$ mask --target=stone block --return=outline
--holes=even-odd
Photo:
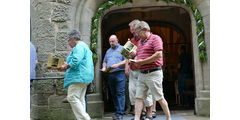
[[[89,101],[88,104],[88,114],[89,114],[91,118],[102,118],[103,117],[104,107],[104,102],[102,101]]]
[[[52,8],[51,4],[47,3],[48,2],[44,2],[39,4],[38,5],[36,8],[37,18],[40,19],[49,19],[51,15]]]
[[[59,57],[64,59],[65,62],[67,58],[71,51],[69,47],[69,50],[67,51],[58,51],[53,54],[53,57]]]
[[[75,118],[74,114],[71,109],[62,109],[63,116],[62,117],[63,120],[75,120]]]
[[[56,77],[57,73],[56,75],[57,70],[53,70],[47,69],[47,61],[43,62],[39,62],[39,63],[36,68],[37,77]]]
[[[82,36],[82,41],[83,41],[88,45],[89,49],[91,44],[90,37],[91,36]]]
[[[51,70],[49,69],[48,71],[44,71],[44,72],[43,76],[46,77],[64,77],[64,73],[66,72],[60,72],[56,70]],[[57,84],[55,83],[54,83],[55,85]]]
[[[50,53],[39,53],[38,55],[37,53],[38,59],[38,61],[41,62],[48,62],[48,58],[52,56],[52,54]]]
[[[45,3],[50,2],[56,2],[56,0],[31,0],[31,5],[35,7],[37,7],[37,5],[38,5],[45,2]]]
[[[48,37],[46,38],[38,38],[37,50],[39,54],[40,53],[53,52],[55,51],[55,41],[54,37]]]
[[[204,0],[193,0],[195,4],[196,5],[198,5],[202,2],[206,0]]]
[[[56,0],[60,3],[61,3],[69,5],[71,4],[71,0]]]
[[[67,32],[59,32],[58,34],[57,32],[56,43],[56,50],[59,51],[70,51],[71,49],[68,43],[68,36]]]
[[[195,107],[197,115],[202,116],[210,116],[210,98],[196,98],[195,101]]]
[[[49,115],[49,120],[65,120],[61,118],[64,116],[62,112],[62,109],[50,109],[49,112],[50,112]]]
[[[205,16],[203,18],[204,28],[205,32],[210,32],[210,15]]]
[[[32,96],[32,104],[35,105],[41,106],[48,105],[48,96],[49,98],[50,94],[35,94],[33,95]]]
[[[63,89],[64,79],[59,79],[61,80],[56,80],[56,94],[59,95],[67,95],[67,90],[68,89],[64,88]]]
[[[69,20],[69,7],[65,5],[58,4],[54,4],[56,5],[53,7],[53,12],[51,18],[52,21],[57,22],[63,22]]]
[[[198,6],[197,5],[198,9],[203,17],[207,15],[210,15],[210,1],[209,0],[206,0],[202,1]]]
[[[69,32],[71,27],[71,26],[70,22],[66,21],[67,22],[62,22],[58,24],[58,30],[60,31],[64,31]]]
[[[71,110],[71,106],[70,103],[62,103],[62,107],[63,109],[67,109]],[[66,99],[66,96],[65,97]]]
[[[50,114],[48,107],[49,106],[34,106],[33,104],[32,108],[32,112],[31,116],[32,114],[31,118],[33,118],[33,120],[48,120],[49,118],[49,112]]]
[[[101,95],[98,93],[94,94],[88,94],[87,97],[87,101],[90,101],[88,102],[93,101],[101,101],[102,99]]]
[[[203,90],[199,92],[199,98],[210,98],[210,91],[208,90]]]
[[[50,109],[61,108],[62,106],[62,101],[65,97],[66,96],[62,96],[56,95],[55,94],[50,96],[49,95],[48,101],[48,105]]]
[[[55,90],[54,84],[55,84],[54,80],[50,79],[52,80],[34,80],[33,83],[33,94],[52,94],[56,91]]]
[[[44,77],[44,71],[45,73],[43,66],[44,63],[40,61],[38,65],[37,63],[36,70],[36,76],[39,77]]]
[[[54,23],[53,23],[48,20],[39,19],[35,20],[32,24],[32,36],[33,38],[48,37],[54,37],[55,35],[55,27]]]

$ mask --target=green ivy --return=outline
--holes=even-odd
[[[206,48],[205,44],[204,33],[204,26],[201,14],[192,0],[161,0],[163,1],[167,2],[165,3],[174,2],[178,4],[185,4],[192,12],[194,16],[196,23],[196,32],[198,36],[197,40],[198,44],[199,52],[199,58],[201,62],[203,62],[207,60]],[[120,6],[128,2],[132,2],[132,0],[109,0],[99,6],[97,10],[92,19],[91,34],[91,49],[93,53],[93,59],[94,63],[96,63],[98,58],[97,52],[98,46],[97,47],[98,39],[98,32],[99,20],[105,10],[108,9],[114,5]],[[155,0],[158,1],[160,0]]]

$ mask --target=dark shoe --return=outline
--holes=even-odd
[[[69,103],[67,99],[67,98],[66,96],[63,100],[62,98],[62,103]]]
[[[145,120],[148,119],[149,120],[153,120],[153,117],[148,116],[147,114],[145,117]]]
[[[147,112],[146,111],[142,111],[141,116],[146,116],[147,114]]]
[[[156,111],[152,111],[152,117],[155,118],[156,118],[157,114]]]

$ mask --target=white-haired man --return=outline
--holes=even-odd
[[[136,95],[136,84],[138,79],[139,73],[139,69],[133,63],[129,63],[127,60],[125,67],[125,72],[128,77],[129,75],[129,96],[132,107],[133,106],[135,105]],[[147,114],[150,116],[152,116],[152,107],[153,103],[152,96],[149,92],[145,100],[144,98],[143,108],[142,112],[141,117],[145,116]],[[133,35],[133,39],[132,37],[131,42],[137,46],[140,40],[139,36],[135,33],[135,25],[140,23],[140,21],[136,19],[129,23],[130,31]],[[134,59],[136,54],[136,52],[135,50],[132,54],[131,52],[132,59]],[[147,112],[146,114],[146,107],[148,108]]]
[[[139,79],[137,82],[136,100],[135,105],[135,120],[139,120],[142,107],[143,107],[142,101],[146,98],[149,88],[150,90],[154,101],[158,101],[162,108],[166,116],[166,120],[171,120],[171,117],[167,102],[164,97],[163,92],[162,84],[163,78],[162,66],[163,64],[163,57],[162,53],[163,49],[163,43],[161,38],[157,35],[151,34],[149,25],[146,22],[142,21],[138,24],[136,24],[135,29],[136,35],[137,33],[140,38],[141,42],[138,42],[138,46],[136,56],[137,54],[137,60],[131,61],[134,62],[136,66],[138,66],[140,70]],[[152,120],[153,118],[150,116],[146,116],[146,119]]]

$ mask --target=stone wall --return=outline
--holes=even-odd
[[[56,57],[60,57],[66,59],[71,50],[68,44],[67,39],[67,33],[73,29],[76,29],[80,31],[84,42],[90,45],[90,37],[91,19],[96,9],[96,6],[104,1],[101,0],[95,2],[95,0],[30,0],[31,31],[31,41],[35,46],[37,50],[38,59],[39,63],[37,66],[36,71],[37,77],[63,77],[65,72],[60,72],[56,70],[50,70],[46,68],[48,59],[51,56]],[[34,80],[33,84],[32,99],[32,103],[31,118],[38,120],[70,120],[74,118],[70,105],[67,103],[62,103],[62,99],[66,97],[66,89],[63,89],[63,80],[53,79],[46,80]],[[100,118],[103,116],[104,109],[101,94],[99,94],[100,86],[99,80],[97,83],[99,84],[94,94],[87,95],[88,103],[88,111],[89,115],[93,118],[97,117]],[[95,82],[97,78],[95,76],[94,83],[96,87]]]
[[[64,102],[64,98],[66,102],[67,89],[62,88],[63,83],[63,79],[40,79],[38,80],[33,80],[33,84],[32,88],[31,97],[32,101],[31,106],[31,119],[34,120],[75,120],[75,117],[72,111],[71,107],[69,103]],[[92,118],[102,118],[103,116],[103,103],[99,97],[98,98],[99,94],[89,94],[88,96],[87,94],[88,107],[88,111],[87,111],[91,117]]]
[[[73,113],[71,109],[71,107],[69,103],[63,103],[62,101],[66,96],[67,90],[62,88],[63,80],[64,79],[49,79],[47,80],[34,80],[33,82],[32,95],[31,94],[32,101],[31,108],[32,106],[31,113],[31,118],[34,120],[74,120],[75,118]]]
[[[65,59],[66,61],[66,58],[71,49],[68,44],[67,39],[67,32],[71,31],[72,25],[71,27],[70,22],[71,18],[69,14],[72,8],[71,5],[71,0],[31,0],[31,30],[32,34],[31,39],[32,43],[36,46],[38,56],[39,64],[36,69],[37,76],[39,77],[39,76],[43,77],[45,76],[49,77],[54,76],[63,76],[64,74],[63,72],[59,72],[55,70],[50,70],[46,69],[48,59],[50,56],[57,57],[61,57]]]

